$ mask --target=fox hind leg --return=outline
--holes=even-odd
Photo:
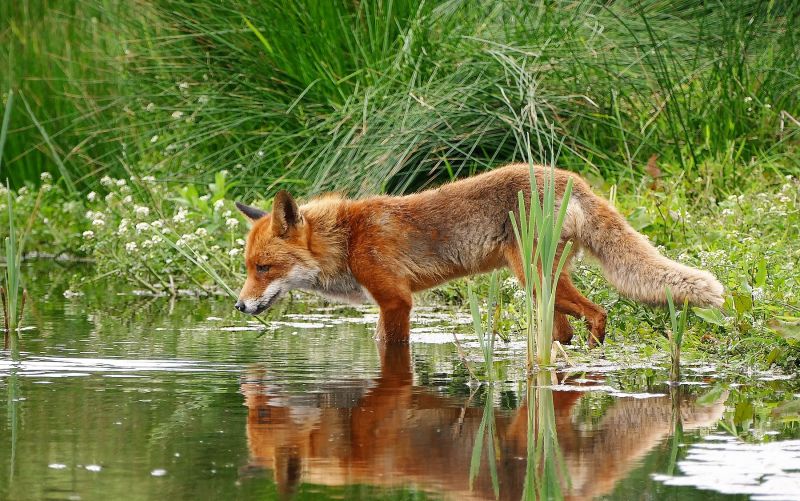
[[[569,344],[573,336],[573,329],[569,322],[566,314],[557,310],[554,313],[554,328],[553,339],[563,344]],[[519,282],[522,287],[524,287],[525,281],[523,266],[519,251],[515,244],[506,249],[505,254],[506,261],[509,267]]]
[[[580,293],[571,280],[568,271],[563,271],[556,286],[556,299],[554,319],[554,339],[564,344],[568,344],[573,336],[573,330],[566,315],[584,319],[590,332],[589,346],[595,346],[598,342],[602,343],[605,336],[606,312],[599,306],[593,303]],[[525,282],[521,256],[516,245],[508,245],[504,253],[508,265],[520,283],[524,286]]]

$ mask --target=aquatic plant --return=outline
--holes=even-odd
[[[560,241],[563,224],[572,189],[572,179],[568,180],[562,196],[557,205],[555,189],[555,167],[546,168],[542,176],[541,198],[532,160],[529,164],[530,180],[530,204],[526,212],[525,197],[522,192],[518,192],[518,204],[519,222],[513,211],[509,213],[522,260],[525,283],[525,308],[527,324],[527,362],[529,371],[534,367],[534,357],[538,366],[546,366],[550,364],[554,324],[556,285],[571,250],[572,243],[568,242],[562,246]]]
[[[5,255],[5,270],[3,276],[3,285],[0,289],[0,299],[2,303],[5,333],[4,338],[4,345],[8,345],[8,338],[12,332],[17,330],[24,309],[25,295],[21,293],[20,277],[21,249],[18,245],[16,229],[14,223],[13,201],[7,179],[6,181],[5,192],[7,198],[6,202],[9,230],[8,236],[4,239]],[[14,95],[13,91],[9,91],[3,117],[2,126],[0,126],[0,170],[2,167],[3,153],[12,111]]]
[[[494,358],[494,347],[496,336],[496,307],[499,306],[498,301],[499,294],[498,275],[497,271],[493,271],[489,279],[489,287],[487,297],[487,318],[486,327],[484,327],[480,310],[479,300],[473,289],[472,284],[468,284],[467,292],[473,324],[473,329],[479,343],[484,362],[486,379],[490,382],[495,381]]]
[[[671,328],[668,332],[670,347],[671,364],[670,371],[670,382],[677,383],[680,379],[680,365],[681,349],[687,324],[689,308],[688,307],[688,299],[684,300],[683,311],[676,312],[672,293],[670,288],[666,286],[666,295],[670,320],[671,324]]]

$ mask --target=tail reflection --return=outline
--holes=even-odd
[[[456,499],[495,499],[495,492],[487,454],[494,454],[499,495],[503,499],[520,499],[526,484],[528,448],[528,403],[511,410],[493,408],[493,440],[490,447],[484,447],[480,470],[472,483],[470,477],[473,450],[484,416],[484,407],[472,406],[465,398],[449,396],[433,387],[414,386],[409,346],[390,346],[381,355],[381,373],[375,381],[336,385],[310,397],[271,385],[265,370],[253,370],[241,387],[248,409],[247,433],[251,468],[271,470],[281,494],[292,495],[301,482],[326,485],[367,484],[379,486],[412,486]],[[576,403],[587,393],[579,391],[551,391],[549,398],[532,397],[539,405],[552,406],[549,416],[561,454],[563,496],[567,498],[590,498],[610,492],[642,456],[672,432],[673,409],[670,397],[617,399],[595,425],[587,426],[575,420]],[[722,416],[722,403],[701,407],[685,399],[677,411],[685,429],[711,425]],[[539,416],[548,409],[536,409]]]

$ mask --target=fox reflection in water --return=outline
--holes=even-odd
[[[472,450],[482,418],[483,408],[468,405],[467,399],[444,395],[435,388],[414,386],[409,347],[400,345],[383,347],[380,376],[370,384],[340,385],[314,394],[294,397],[272,384],[265,370],[253,370],[241,387],[248,409],[247,433],[250,456],[249,470],[264,469],[272,471],[280,493],[290,496],[301,483],[335,486],[362,484],[388,487],[413,486],[425,490],[440,493],[451,499],[495,499],[484,456],[480,474],[470,491],[469,473]],[[643,399],[617,398],[593,429],[582,429],[572,414],[584,391],[553,391],[553,401],[557,435],[571,484],[564,493],[567,498],[583,499],[605,494],[636,465],[636,461],[671,433],[674,409],[669,396]],[[497,470],[501,499],[521,499],[526,471],[527,431],[527,404],[513,410],[495,409]],[[722,416],[722,402],[703,407],[685,399],[679,406],[684,429],[710,426]]]

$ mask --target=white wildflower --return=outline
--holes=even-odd
[[[223,212],[222,215],[224,218],[228,218],[232,216],[232,214],[231,210],[227,210]]]
[[[728,208],[721,210],[721,215],[724,216],[731,216],[735,213],[734,212],[732,209]]]
[[[93,191],[91,191],[88,195],[87,193],[87,198],[90,202],[94,202],[95,201],[97,197],[97,193]]]
[[[123,197],[122,202],[124,204],[130,204],[134,201],[133,200],[131,195],[126,195],[128,196]]]
[[[146,217],[149,215],[150,211],[148,207],[144,206],[135,206],[134,209],[134,213],[135,213],[137,217],[142,218]]]
[[[189,84],[186,82],[179,82],[178,85],[179,90],[184,91],[188,89],[189,88]]]
[[[163,221],[160,220],[156,220],[152,222],[151,225],[154,229],[159,229],[163,227],[164,225]]]
[[[765,296],[765,292],[763,288],[759,287],[755,287],[757,288],[753,288],[752,293],[753,300],[757,301],[761,301]]]
[[[124,179],[117,179],[115,182],[115,183],[117,187],[121,187],[126,185],[126,180]]]
[[[153,135],[150,140],[151,143],[156,143],[158,141],[159,137],[158,135]]]
[[[206,237],[208,233],[206,229],[204,228],[199,228],[195,231],[195,235],[196,235],[199,237]]]
[[[106,194],[105,198],[104,198],[107,203],[111,203],[115,197],[115,195],[113,192]]]
[[[243,247],[245,244],[245,243],[244,239],[240,238],[238,239],[236,239],[235,243],[238,245]]]
[[[88,239],[86,240],[94,238],[94,232],[90,230],[87,230],[82,233],[83,238]]]
[[[220,246],[215,244],[210,247],[210,249],[212,252],[216,252],[220,250],[221,249]]]
[[[143,176],[141,179],[142,182],[151,183],[155,181],[155,177],[153,176],[149,175],[147,176]]]
[[[236,228],[239,224],[239,220],[235,218],[228,218],[226,221],[225,225],[231,229],[232,229]]]
[[[259,158],[263,158],[265,155],[264,151],[262,150],[258,150],[256,154]]]
[[[181,111],[176,111],[172,113],[171,116],[174,119],[181,119],[184,115],[185,114]]]
[[[180,207],[178,211],[173,217],[173,221],[176,223],[182,223],[186,221],[186,216],[188,215],[188,211],[184,208]]]
[[[126,233],[128,229],[129,220],[125,218],[122,218],[118,226],[117,233],[121,235]]]
[[[224,205],[224,200],[222,199],[220,199],[215,202],[214,201],[213,207],[215,211],[217,211],[221,209]]]
[[[230,257],[234,257],[238,256],[241,252],[241,249],[237,248],[233,248],[235,249],[231,249],[228,253]]]
[[[199,199],[200,200],[204,202],[206,202],[211,199],[209,194],[205,194],[207,195],[200,196]]]
[[[209,97],[206,95],[202,95],[198,98],[197,102],[202,105],[207,104],[209,101]]]
[[[156,107],[154,103],[152,102],[150,102],[145,108],[146,111],[151,112],[155,111]]]
[[[136,224],[135,228],[138,234],[139,233],[149,230],[151,226],[146,222],[141,222]]]
[[[163,240],[163,238],[159,235],[155,234],[151,239],[154,245],[155,244],[161,243]]]
[[[101,185],[108,187],[110,187],[114,182],[113,180],[110,176],[106,175],[107,176],[102,177],[100,181]]]
[[[42,192],[48,192],[52,189],[52,185],[47,183],[45,183],[41,185],[41,188]]]
[[[138,247],[136,243],[137,242],[130,241],[132,242],[128,242],[125,244],[125,248],[127,252],[132,252],[136,251]]]
[[[103,219],[99,218],[95,218],[92,222],[92,226],[100,227],[105,226],[105,222]]]
[[[747,103],[751,102],[752,101],[752,97],[751,96],[748,96],[744,97],[744,102]]]
[[[42,182],[48,182],[52,181],[53,178],[51,174],[50,173],[45,171],[40,174],[40,178]]]

